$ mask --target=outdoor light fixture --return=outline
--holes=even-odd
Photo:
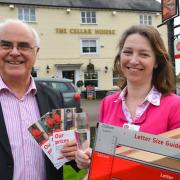
[[[68,7],[66,10],[67,13],[70,13],[71,11],[70,7],[69,9]]]
[[[49,65],[47,65],[46,70],[46,71],[48,74],[50,69]]]
[[[106,65],[105,67],[105,73],[109,72],[108,71],[108,67]]]
[[[116,15],[116,13],[118,12],[114,11],[113,10],[112,15]]]
[[[10,4],[9,7],[10,9],[14,9],[15,6],[12,4]]]

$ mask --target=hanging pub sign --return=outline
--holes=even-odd
[[[162,0],[162,23],[163,23],[177,16],[178,16],[179,13],[178,0]]]
[[[94,65],[90,62],[87,66],[87,72],[90,73],[94,73]]]

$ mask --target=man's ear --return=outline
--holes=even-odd
[[[38,53],[40,48],[37,48],[36,52],[36,56]]]

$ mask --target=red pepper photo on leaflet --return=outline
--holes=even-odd
[[[36,129],[32,129],[32,131],[31,131],[33,135],[36,139],[40,137],[42,134],[42,132],[40,130]]]
[[[59,114],[57,113],[55,113],[54,116],[54,123],[56,124],[60,124],[61,122],[61,118]]]
[[[49,117],[47,121],[47,124],[49,128],[53,128],[54,122],[53,123],[53,118]]]

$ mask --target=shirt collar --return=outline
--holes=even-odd
[[[156,106],[159,106],[160,104],[161,95],[163,95],[153,86],[152,88],[144,100],[144,102],[147,101],[152,104]],[[125,87],[121,92],[118,98],[119,100],[121,99],[122,101],[126,101],[125,100],[127,93],[127,87]]]
[[[25,94],[26,95],[30,93],[32,93],[33,96],[35,96],[37,92],[37,89],[34,81],[32,77],[31,78],[31,82],[27,91]],[[1,75],[0,78],[0,92],[4,91],[2,90],[7,90],[12,93],[13,93],[10,88],[6,85],[2,79]]]

